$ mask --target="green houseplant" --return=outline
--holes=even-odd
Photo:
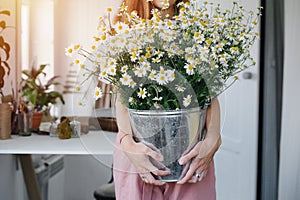
[[[22,72],[23,76],[21,82],[22,97],[27,100],[30,108],[33,114],[33,118],[32,129],[38,129],[42,117],[45,112],[45,116],[49,115],[49,108],[51,104],[56,104],[58,99],[64,104],[64,99],[61,93],[53,90],[53,87],[61,84],[55,80],[60,76],[54,76],[45,83],[42,82],[41,77],[47,74],[43,71],[48,64],[43,64],[37,68],[33,66],[30,70],[23,70]],[[37,115],[41,116],[40,117],[39,122],[35,123],[34,121]]]

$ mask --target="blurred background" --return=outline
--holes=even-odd
[[[300,4],[299,0],[238,0],[248,9],[256,9],[259,5],[264,7],[261,22],[259,29],[260,39],[252,48],[252,54],[258,65],[238,75],[240,80],[228,90],[220,96],[222,120],[222,145],[215,158],[217,185],[217,200],[224,200],[288,200],[298,200],[300,195],[300,125],[299,121],[300,105],[300,82],[299,49],[300,43],[298,37],[300,30],[299,14]],[[107,7],[112,7],[115,11],[120,4],[121,0],[0,0],[0,10],[9,10],[12,14],[4,20],[13,27],[2,33],[9,42],[12,50],[9,62],[11,73],[5,80],[6,84],[3,93],[9,93],[12,88],[17,88],[23,69],[29,69],[34,61],[39,64],[50,64],[46,69],[47,76],[59,75],[62,87],[54,88],[63,93],[67,105],[58,105],[59,109],[58,115],[86,117],[91,117],[96,109],[105,109],[106,105],[100,105],[90,102],[83,109],[73,109],[77,102],[72,101],[78,97],[70,90],[74,85],[78,69],[69,58],[65,56],[64,50],[69,44],[78,43],[89,46],[96,31],[99,16],[105,15]],[[81,200],[93,199],[93,193],[100,185],[108,182],[111,177],[111,155],[104,155],[99,159],[92,155],[62,155],[56,159],[61,159],[63,164],[56,174],[49,181],[47,198],[56,200],[63,199]],[[7,154],[0,154],[0,199],[24,200],[28,199],[17,155]],[[33,155],[34,161],[38,164],[43,159],[52,159],[44,155]],[[231,5],[231,1],[214,0],[225,6]]]

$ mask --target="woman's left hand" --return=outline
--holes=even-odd
[[[179,159],[179,164],[183,165],[187,163],[191,160],[191,162],[187,169],[186,175],[176,184],[183,184],[187,182],[194,183],[198,181],[200,181],[206,176],[209,166],[211,163],[213,159],[213,157],[215,153],[219,148],[221,144],[221,138],[219,134],[215,135],[216,134],[212,134],[211,137],[208,137],[203,140],[204,141],[199,141],[189,153],[183,156]],[[209,134],[210,133],[207,133],[207,137]]]

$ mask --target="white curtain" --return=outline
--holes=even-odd
[[[300,15],[300,0],[285,0],[285,51],[284,74],[283,102],[282,125],[280,160],[279,189],[279,200],[296,200],[300,198],[300,124],[300,92],[299,88],[300,82],[300,66],[299,62],[300,52],[299,48],[300,44],[299,36],[300,32],[300,21],[299,23]]]

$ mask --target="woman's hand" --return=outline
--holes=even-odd
[[[135,167],[140,176],[144,182],[151,184],[157,185],[159,186],[165,184],[159,180],[156,179],[155,176],[162,176],[169,175],[170,171],[166,169],[166,167],[159,162],[163,160],[163,159],[162,155],[158,152],[154,150],[150,147],[142,143],[141,142],[137,143],[133,140],[131,136],[127,137],[122,140],[121,147],[123,151],[127,156],[130,161]]]
[[[183,165],[189,163],[185,168],[183,174],[186,172],[185,176],[177,183],[179,184],[183,184],[187,182],[191,182],[196,183],[194,182],[200,181],[206,176],[209,166],[213,159],[214,155],[219,148],[221,144],[220,127],[220,109],[218,99],[214,99],[211,104],[207,109],[206,122],[206,128],[207,132],[204,140],[197,143],[186,155],[182,156],[179,160],[179,164]]]
[[[200,140],[190,152],[179,159],[179,164],[183,165],[191,161],[190,165],[188,165],[186,169],[185,168],[186,174],[177,184],[183,184],[187,182],[194,183],[198,181],[200,181],[206,176],[209,166],[211,163],[213,159],[213,157],[215,153],[219,148],[221,144],[221,138],[219,137],[209,137],[201,141]]]
[[[132,136],[132,132],[128,112],[125,106],[121,103],[119,95],[117,96],[116,109],[116,114],[119,132],[118,134],[120,146],[122,150],[128,158],[130,162],[134,165],[136,169],[143,181],[150,184],[159,185],[163,185],[164,183],[160,181],[155,179],[155,176],[162,176],[169,175],[170,171],[159,162],[163,160],[162,155],[156,150],[151,146],[140,142],[138,143],[133,140]]]

